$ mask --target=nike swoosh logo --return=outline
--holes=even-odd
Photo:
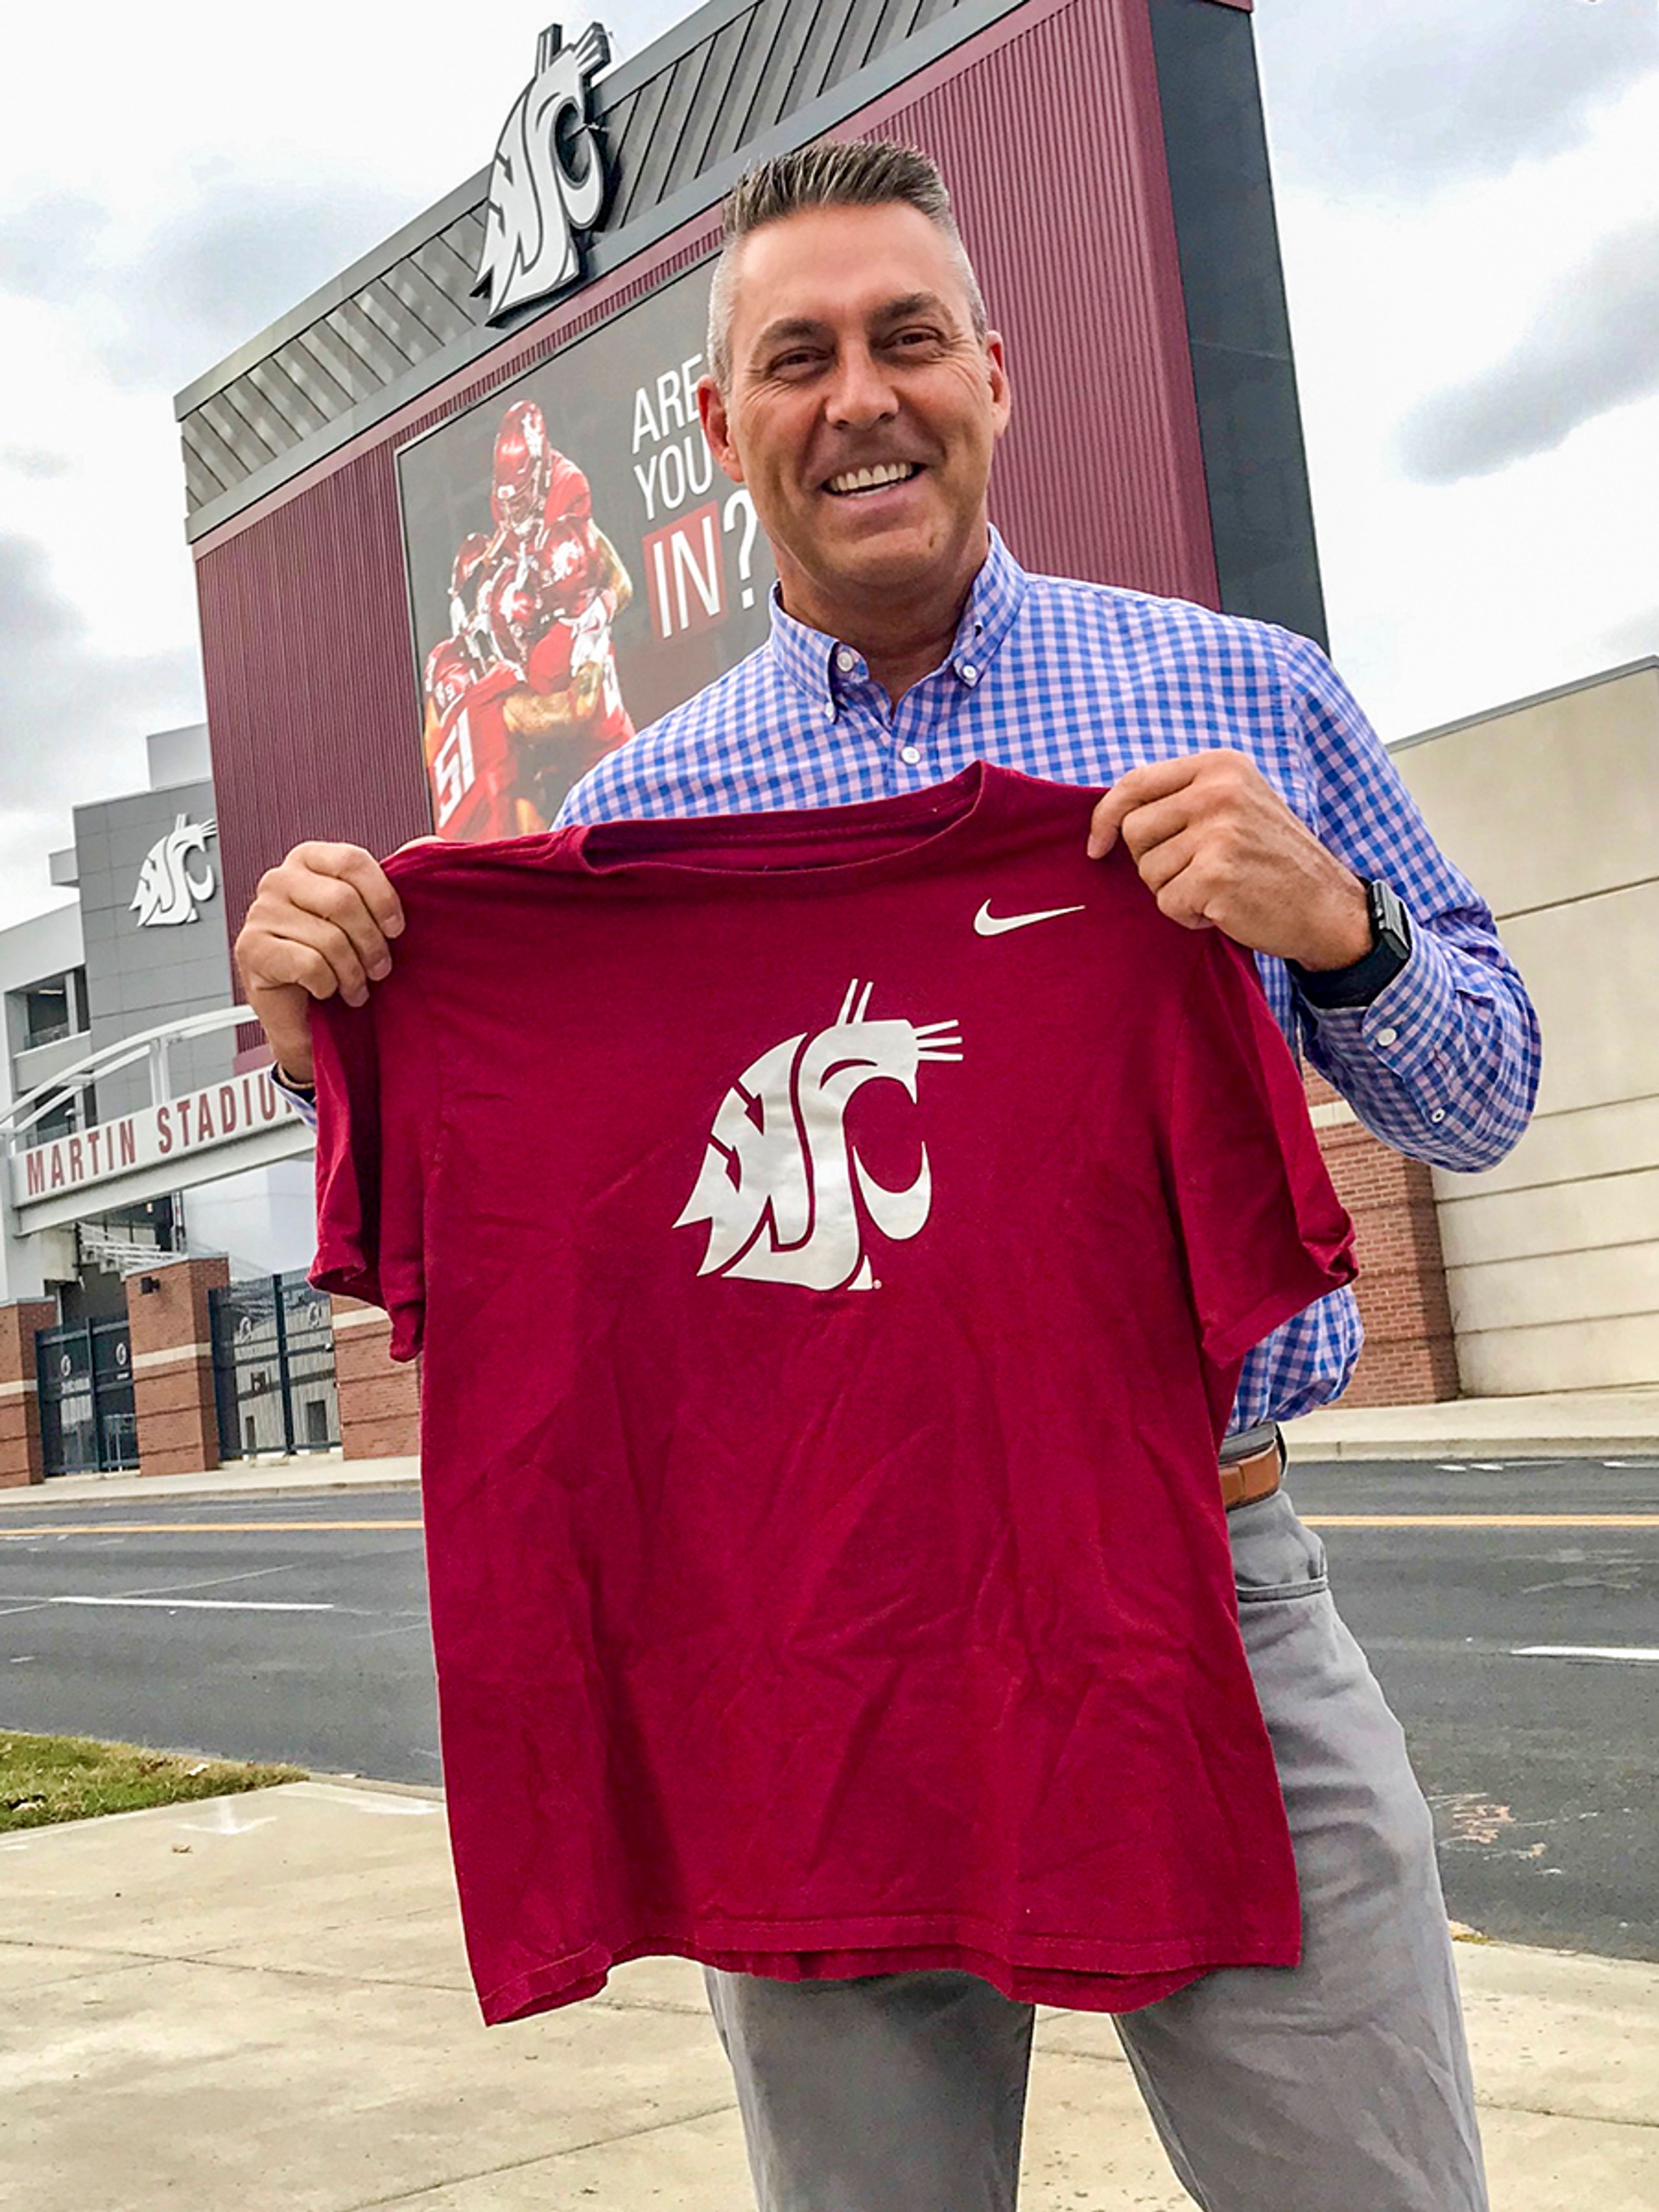
[[[994,917],[990,911],[990,902],[987,900],[974,917],[974,930],[982,936],[995,936],[1048,920],[1085,910],[1081,904],[1003,917]]]

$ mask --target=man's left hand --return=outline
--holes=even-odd
[[[1099,801],[1091,819],[1089,857],[1103,858],[1121,836],[1163,914],[1188,928],[1217,927],[1247,949],[1295,961],[1310,970],[1339,969],[1363,958],[1372,945],[1365,887],[1294,815],[1251,761],[1236,750],[1215,749],[1136,768],[1121,777]]]

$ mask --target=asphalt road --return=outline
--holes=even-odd
[[[1493,1936],[1617,1955],[1659,1957],[1659,1462],[1300,1468],[1291,1484],[1299,1510],[1322,1528],[1340,1605],[1403,1722],[1436,1816],[1449,1906],[1455,1918]],[[230,1756],[290,1759],[315,1770],[431,1784],[439,1778],[434,1692],[422,1581],[417,1495],[412,1492],[53,1507],[51,1494],[0,1509],[0,1727],[125,1738]]]

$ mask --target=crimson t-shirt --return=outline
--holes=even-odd
[[[656,1953],[790,1979],[954,1966],[1024,2001],[1124,2010],[1220,1966],[1295,1963],[1300,1938],[1293,1865],[1273,1759],[1241,1644],[1215,1452],[1247,1348],[1352,1273],[1350,1227],[1323,1170],[1296,1071],[1245,952],[1161,917],[1125,852],[1085,859],[1091,793],[976,764],[947,784],[887,802],[796,813],[603,825],[483,846],[418,844],[388,864],[408,915],[393,973],[363,1008],[318,1007],[319,1285],[386,1306],[398,1358],[422,1351],[422,1486],[448,1808],[469,1953],[486,2019],[502,2021],[592,1994],[617,1960]]]

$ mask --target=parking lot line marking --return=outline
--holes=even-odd
[[[1659,1513],[1601,1514],[1534,1513],[1528,1514],[1311,1514],[1302,1516],[1306,1526],[1316,1528],[1375,1528],[1530,1529],[1550,1528],[1579,1529],[1659,1528]]]
[[[1513,1648],[1510,1656],[1541,1656],[1570,1659],[1632,1663],[1659,1663],[1659,1648],[1626,1647],[1531,1646]]]
[[[0,1542],[46,1535],[254,1533],[294,1533],[314,1531],[419,1531],[424,1524],[419,1518],[375,1520],[268,1520],[248,1522],[224,1522],[135,1523],[104,1522],[82,1524],[35,1524],[15,1529],[0,1529]]]

